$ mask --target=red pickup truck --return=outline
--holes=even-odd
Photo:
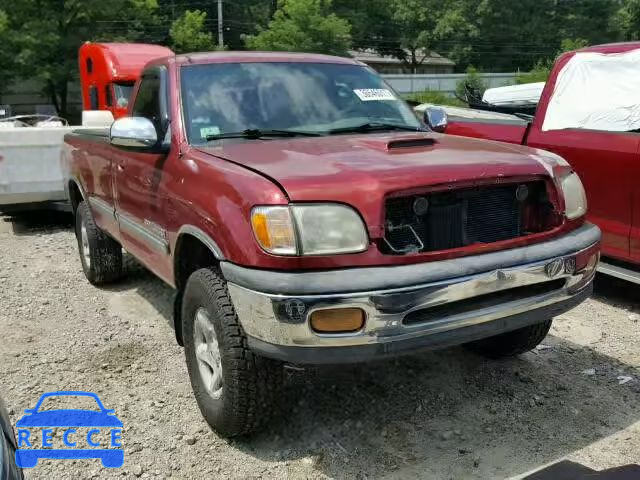
[[[588,219],[602,229],[602,254],[616,262],[601,263],[599,270],[640,284],[640,191],[640,135],[639,110],[640,98],[635,80],[640,72],[640,42],[633,42],[589,47],[581,50],[565,53],[557,59],[544,89],[534,118],[498,115],[494,120],[483,114],[466,113],[458,109],[450,109],[446,124],[440,119],[439,130],[449,134],[496,140],[543,149],[561,155],[579,175],[586,190],[589,206]]]
[[[260,425],[276,408],[283,379],[283,364],[336,364],[371,360],[463,343],[491,357],[519,354],[534,347],[546,336],[553,318],[589,297],[599,255],[600,230],[585,221],[586,205],[580,180],[559,156],[522,147],[437,134],[429,130],[373,70],[354,60],[328,56],[284,53],[222,52],[172,56],[149,62],[135,86],[128,116],[116,120],[110,128],[66,135],[64,157],[69,167],[67,187],[76,218],[76,232],[82,266],[88,280],[96,285],[121,278],[124,249],[176,290],[173,324],[178,342],[184,345],[189,374],[198,405],[209,424],[225,435],[246,434]]]

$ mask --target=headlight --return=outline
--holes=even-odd
[[[360,217],[352,208],[337,204],[303,204],[287,206],[255,207],[252,212],[251,221],[256,239],[263,249],[270,253],[282,255],[323,255],[360,252],[366,250],[368,243],[367,231]]]
[[[572,172],[561,179],[560,183],[565,203],[565,214],[568,219],[573,219],[578,218],[586,214],[587,210],[587,201],[585,191],[581,181],[576,173]]]
[[[362,251],[367,248],[368,240],[366,229],[360,217],[352,208],[342,205],[293,205],[291,209],[294,217],[301,244],[300,253],[306,255],[336,254]]]

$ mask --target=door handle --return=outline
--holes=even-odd
[[[116,167],[118,172],[122,172],[126,169],[125,168],[123,164],[117,164],[117,166]]]

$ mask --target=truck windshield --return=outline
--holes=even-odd
[[[318,63],[265,63],[194,64],[181,68],[181,86],[185,125],[190,144],[198,144],[213,139],[249,131],[286,131],[327,135],[353,131],[363,133],[379,131],[386,125],[391,130],[419,130],[423,127],[410,108],[369,68],[357,65]],[[362,125],[375,125],[379,128],[362,129]],[[259,136],[249,136],[253,140]]]
[[[115,82],[114,85],[114,90],[116,102],[116,106],[123,108],[127,107],[130,98],[134,87],[134,82]]]

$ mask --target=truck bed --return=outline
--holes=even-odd
[[[448,117],[447,134],[472,137],[499,141],[516,144],[523,144],[530,123],[515,115],[479,110],[468,108],[423,104],[416,107],[415,111],[422,113],[427,107],[438,107],[444,109]]]

